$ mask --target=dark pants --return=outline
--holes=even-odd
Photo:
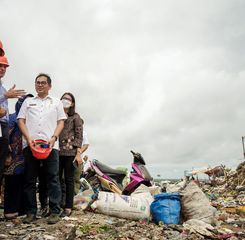
[[[48,206],[48,196],[47,189],[46,176],[44,166],[42,166],[44,165],[40,166],[38,176],[38,185],[39,199],[41,206],[42,209]]]
[[[4,212],[5,214],[18,212],[20,216],[21,215],[25,214],[24,207],[24,176],[23,174],[20,174],[16,175],[5,175],[5,179],[4,198]]]
[[[65,193],[65,208],[71,208],[73,207],[74,189],[74,169],[75,169],[73,165],[74,156],[60,156],[60,180],[61,180],[63,176],[63,170],[64,172]],[[64,197],[63,193],[62,196]]]
[[[46,179],[47,187],[49,202],[49,208],[51,213],[59,214],[60,210],[61,192],[59,178],[59,151],[54,149],[53,149],[48,158],[43,160],[39,160],[33,157],[30,148],[26,147],[23,151],[24,156],[25,160],[25,179],[24,190],[26,205],[26,210],[27,214],[36,214],[37,210],[36,188],[36,184],[40,166],[41,161],[44,168],[44,172]]]
[[[0,137],[0,182],[1,182],[4,170],[4,166],[5,162],[8,152],[8,125],[9,124],[0,122],[2,134],[2,137]]]

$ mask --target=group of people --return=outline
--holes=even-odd
[[[60,217],[70,216],[73,208],[73,199],[79,188],[79,182],[81,171],[81,165],[83,161],[82,153],[85,152],[89,145],[86,134],[83,129],[83,120],[75,110],[76,107],[74,94],[68,92],[64,93],[60,99],[50,96],[49,92],[52,86],[52,81],[49,75],[41,72],[35,79],[35,84],[36,96],[27,93],[23,90],[16,89],[15,85],[7,91],[3,86],[2,81],[9,64],[0,40],[0,150],[0,181],[4,178],[4,215],[6,219],[10,219],[26,214],[26,216],[23,220],[24,223],[30,223],[36,219],[38,210],[36,197],[37,187],[37,180],[39,187],[39,198],[43,212],[43,216],[47,217],[47,223],[53,224],[59,221]],[[48,156],[43,159],[37,159],[33,153],[38,139],[45,140],[50,151]],[[18,98],[15,107],[15,113],[8,115],[8,98]]]

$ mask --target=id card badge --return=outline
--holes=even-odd
[[[2,137],[2,132],[1,123],[0,126],[0,137]]]

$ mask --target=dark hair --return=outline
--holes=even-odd
[[[39,73],[37,77],[35,79],[35,83],[36,81],[39,77],[46,77],[47,78],[47,82],[50,87],[52,82],[52,81],[50,76],[47,74],[43,73]]]
[[[61,101],[64,96],[65,95],[69,95],[72,99],[73,106],[70,107],[68,113],[67,112],[68,116],[71,116],[75,114],[75,98],[73,94],[69,92],[65,92],[62,96],[61,99]]]

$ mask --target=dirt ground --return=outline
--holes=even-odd
[[[119,239],[123,240],[130,239],[169,239],[163,236],[163,226],[158,226],[153,223],[149,223],[144,221],[133,221],[107,216],[101,214],[90,212],[85,213],[76,209],[69,218],[67,217],[61,220],[56,224],[52,225],[48,225],[45,218],[37,219],[33,224],[22,224],[22,217],[11,221],[7,221],[1,218],[0,225],[0,239],[15,240],[13,239],[34,240],[53,240],[57,239],[61,240],[66,239],[70,240],[75,239]],[[169,231],[174,234],[173,230]],[[182,238],[174,238],[178,240]]]

